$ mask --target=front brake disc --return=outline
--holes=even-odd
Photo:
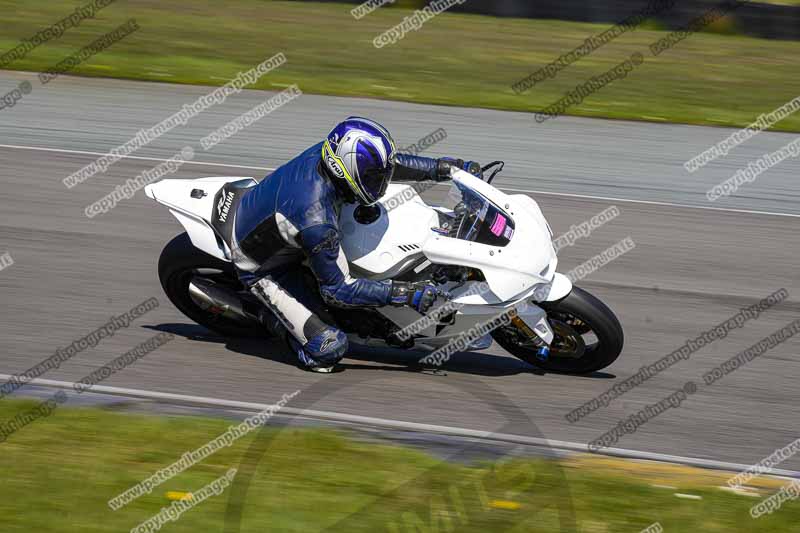
[[[585,343],[580,333],[570,325],[559,320],[550,319],[550,324],[554,332],[554,338],[550,348],[550,355],[553,356],[574,359],[579,359],[584,355],[586,347]]]

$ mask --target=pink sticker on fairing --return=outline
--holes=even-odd
[[[500,214],[496,214],[496,217],[490,229],[490,230],[494,235],[500,237],[503,233],[504,228],[505,230],[507,223],[507,218]]]

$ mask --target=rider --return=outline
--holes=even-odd
[[[288,332],[288,343],[297,354],[302,367],[317,372],[330,372],[348,349],[347,337],[342,331],[325,323],[318,315],[322,302],[337,307],[410,306],[424,314],[440,295],[431,282],[377,281],[352,277],[340,241],[338,218],[342,203],[357,203],[368,206],[377,202],[385,192],[390,181],[442,181],[449,178],[453,165],[480,176],[481,168],[477,163],[448,158],[437,159],[399,154],[389,133],[383,126],[369,119],[351,117],[335,127],[324,141],[311,147],[276,170],[244,195],[235,214],[234,227],[233,258],[242,282],[271,312],[261,316],[274,333]],[[319,285],[319,295],[304,289],[301,271],[298,266],[306,258]]]

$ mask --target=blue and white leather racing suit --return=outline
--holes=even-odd
[[[322,142],[311,147],[273,172],[244,195],[235,214],[233,237],[233,258],[241,280],[278,319],[289,332],[302,363],[310,367],[331,366],[343,357],[347,350],[347,339],[343,332],[323,322],[314,311],[321,306],[318,295],[304,288],[298,265],[307,258],[319,285],[319,293],[324,302],[334,307],[379,307],[391,304],[392,282],[353,278],[350,274],[347,260],[341,247],[338,217],[343,200],[340,193],[321,166]],[[436,180],[438,159],[398,154],[393,181],[417,181]]]

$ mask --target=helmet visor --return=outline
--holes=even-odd
[[[385,193],[391,180],[395,170],[395,162],[391,158],[387,163],[386,168],[371,168],[365,171],[360,180],[364,199],[368,201],[367,205],[375,204]]]

